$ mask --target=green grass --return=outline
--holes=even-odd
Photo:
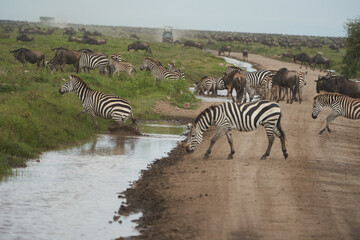
[[[132,105],[136,119],[161,119],[160,115],[156,114],[152,109],[156,101],[169,99],[172,104],[180,107],[186,102],[190,102],[192,108],[196,107],[197,101],[193,94],[188,90],[190,85],[199,80],[205,75],[220,75],[225,69],[218,64],[225,61],[198,49],[191,49],[176,45],[149,42],[153,53],[152,57],[160,61],[165,66],[172,61],[185,72],[186,81],[180,80],[175,81],[165,80],[155,83],[149,71],[140,71],[139,68],[145,57],[150,56],[142,51],[134,52],[127,52],[127,46],[134,40],[103,36],[98,38],[107,38],[107,44],[102,46],[86,45],[67,41],[67,36],[63,36],[61,30],[57,30],[52,36],[33,35],[36,41],[27,43],[16,42],[16,32],[12,33],[10,39],[0,39],[0,177],[11,173],[11,167],[23,166],[26,159],[36,157],[45,150],[76,144],[90,138],[94,133],[105,132],[112,121],[98,118],[100,129],[95,131],[93,121],[87,113],[76,119],[76,115],[82,108],[81,103],[75,93],[59,94],[58,90],[68,79],[68,75],[73,73],[73,67],[66,64],[65,73],[58,72],[52,75],[47,69],[36,70],[36,65],[28,64],[23,67],[9,51],[22,47],[43,52],[49,61],[54,55],[50,47],[64,47],[72,49],[90,48],[110,55],[116,52],[121,53],[123,61],[131,62],[136,69],[131,80],[125,73],[115,77],[99,75],[98,70],[92,70],[90,74],[82,72],[78,74],[87,84],[92,89],[119,96],[128,100]]]

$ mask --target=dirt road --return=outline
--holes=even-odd
[[[134,184],[134,188],[127,190],[129,208],[122,207],[121,213],[140,208],[145,213],[139,222],[142,235],[135,239],[226,239],[231,240],[284,239],[327,239],[360,239],[360,122],[339,117],[331,125],[333,132],[318,135],[318,131],[323,127],[328,111],[322,112],[316,120],[311,119],[312,99],[316,94],[314,81],[321,72],[308,70],[307,83],[304,90],[303,104],[279,102],[283,113],[282,126],[287,138],[288,160],[283,159],[279,138],[275,141],[270,156],[264,161],[259,160],[266,149],[268,141],[263,128],[247,133],[233,131],[234,146],[236,151],[233,160],[225,160],[230,149],[225,136],[216,143],[208,160],[201,160],[215,131],[210,129],[204,136],[204,140],[193,154],[187,154],[181,146],[174,150],[168,158],[156,161],[143,175],[141,179]],[[249,61],[257,63],[263,68],[277,70],[283,67],[299,71],[299,65],[282,62],[257,55],[249,54]],[[156,107],[158,112],[174,117],[195,117],[207,104],[195,111],[182,109],[178,110],[161,101]],[[236,53],[232,53],[233,57],[241,57]]]

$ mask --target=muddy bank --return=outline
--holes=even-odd
[[[155,161],[125,193],[129,207],[120,207],[120,212],[125,213],[131,211],[142,210],[143,216],[139,222],[139,230],[143,234],[132,239],[253,239],[298,239],[302,240],[315,239],[331,240],[360,238],[360,211],[358,207],[360,200],[360,133],[359,122],[343,118],[336,119],[331,125],[333,132],[317,135],[330,111],[324,110],[316,121],[311,118],[312,100],[315,95],[315,80],[321,72],[308,70],[307,83],[304,89],[303,103],[288,104],[280,102],[283,116],[282,127],[286,135],[289,158],[285,161],[282,155],[280,141],[276,139],[269,157],[264,161],[258,161],[268,144],[263,128],[247,133],[233,131],[234,147],[236,151],[233,160],[226,160],[229,148],[226,138],[218,140],[209,159],[205,161],[202,158],[214,133],[213,128],[205,133],[203,142],[193,154],[186,154],[180,143],[167,158]],[[160,113],[176,118],[180,116],[195,118],[200,111],[212,103],[204,103],[196,110],[176,109],[165,102],[161,102],[155,107]],[[279,69],[283,67],[293,70],[302,71],[297,64],[282,62],[257,55],[249,54],[249,61],[255,62],[267,69]],[[240,53],[232,53],[233,57],[241,58]]]

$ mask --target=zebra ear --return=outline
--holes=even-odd
[[[193,124],[189,123],[187,125],[187,129],[190,130],[193,128]]]

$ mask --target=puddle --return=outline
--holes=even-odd
[[[163,157],[184,138],[178,135],[185,131],[185,126],[162,124],[146,123],[140,126],[142,132],[149,135],[145,137],[128,137],[113,135],[99,135],[93,140],[81,146],[67,149],[47,152],[40,156],[40,162],[32,161],[28,162],[28,167],[23,170],[18,170],[17,176],[12,176],[0,183],[0,239],[42,240],[57,239],[114,239],[120,237],[134,236],[139,234],[135,229],[136,224],[132,221],[140,218],[142,214],[138,213],[127,217],[114,218],[119,207],[124,199],[118,199],[118,194],[128,188],[130,183],[138,179],[141,170],[146,169],[147,165],[156,159]]]
[[[253,68],[252,64],[251,64],[247,62],[240,61],[236,59],[231,58],[223,56],[222,55],[223,60],[224,58],[225,60],[228,64],[231,64],[237,67],[240,67],[244,69],[248,72],[251,72],[258,71],[254,68]]]

